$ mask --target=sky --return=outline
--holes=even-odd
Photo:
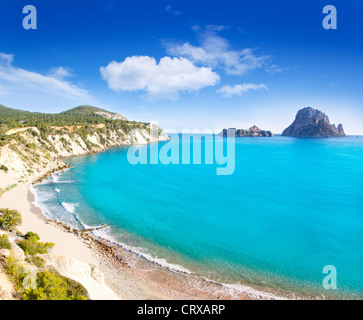
[[[139,0],[127,1],[105,0],[0,0],[0,104],[17,109],[46,112],[59,112],[80,105],[92,105],[120,113],[131,120],[156,122],[169,132],[187,130],[206,132],[231,127],[247,129],[253,125],[279,134],[293,121],[297,111],[303,107],[310,106],[325,112],[333,123],[343,123],[346,134],[363,134],[363,2],[356,0],[307,0],[303,1],[261,0],[248,1],[242,0],[209,1],[199,0]],[[322,21],[328,15],[322,11],[326,5],[335,5],[337,12],[337,29],[324,30]],[[22,11],[27,4],[36,7],[36,29],[24,29],[23,20],[28,15]]]

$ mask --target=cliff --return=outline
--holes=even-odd
[[[47,119],[47,115],[42,115],[45,123],[58,125],[49,125],[41,124],[32,118],[28,114],[1,119],[2,126],[8,124],[7,130],[1,135],[0,154],[0,165],[20,176],[28,176],[46,171],[50,171],[65,167],[62,158],[101,152],[111,147],[138,144],[145,144],[168,140],[167,134],[158,126],[154,124],[127,121],[125,117],[96,108],[92,109],[88,107],[77,108],[61,114],[48,116],[53,120]],[[10,124],[14,125],[14,119],[24,127],[8,129]],[[25,126],[33,123],[37,126]],[[6,119],[10,119],[7,124]]]
[[[337,128],[335,125],[330,123],[328,116],[324,113],[316,109],[310,108],[312,107],[308,107],[298,111],[294,121],[290,126],[283,131],[282,136],[301,137],[346,137],[342,124],[339,124]]]
[[[234,129],[236,128],[223,129],[219,136],[228,137],[234,136],[237,137],[270,137],[274,135],[269,131],[259,129],[257,126],[253,126],[247,130],[243,129]]]

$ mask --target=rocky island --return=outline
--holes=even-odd
[[[283,131],[282,136],[301,137],[346,137],[342,124],[339,124],[337,128],[334,124],[330,124],[328,116],[324,113],[316,109],[310,107],[306,107],[298,111],[294,121],[290,126]]]
[[[232,136],[239,137],[272,137],[273,135],[270,131],[262,130],[257,127],[255,125],[248,129],[249,130],[232,128],[227,129],[223,129],[219,136],[228,137],[234,137]]]

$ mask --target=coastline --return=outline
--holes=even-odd
[[[36,207],[36,198],[31,190],[33,185],[40,183],[54,174],[60,174],[72,166],[59,159],[50,166],[44,167],[39,171],[23,176],[14,172],[5,173],[0,170],[0,189],[18,183],[17,187],[11,188],[0,197],[0,207],[19,210],[23,217],[23,223],[18,229],[22,232],[32,231],[39,234],[42,241],[53,242],[55,246],[51,253],[75,259],[81,262],[98,268],[104,276],[106,292],[89,294],[97,299],[152,300],[159,299],[174,300],[192,300],[196,299],[205,300],[269,300],[292,299],[336,299],[340,297],[347,300],[350,296],[340,295],[318,295],[302,292],[297,288],[269,287],[265,285],[242,283],[230,283],[218,282],[193,273],[183,272],[184,267],[180,265],[180,272],[176,271],[169,267],[167,263],[159,263],[122,244],[114,242],[110,239],[97,239],[85,233],[72,230],[62,222],[49,219],[40,207]]]
[[[88,234],[72,230],[62,223],[47,219],[39,208],[34,205],[35,198],[31,191],[33,181],[39,183],[53,173],[62,171],[70,166],[61,164],[60,166],[33,176],[28,176],[28,182],[21,183],[16,187],[5,193],[0,199],[0,207],[15,209],[22,213],[23,223],[18,229],[22,232],[32,231],[38,233],[42,240],[56,243],[50,254],[69,257],[98,268],[104,276],[105,287],[103,292],[90,292],[90,296],[97,299],[148,300],[161,300],[165,299],[178,300],[192,300],[196,299],[207,300],[223,300],[236,299],[240,300],[261,299],[284,299],[286,298],[263,290],[257,290],[250,287],[241,285],[237,288],[232,285],[224,285],[197,275],[174,271],[150,261],[135,253],[105,239],[96,239]],[[9,176],[7,182],[18,180]]]

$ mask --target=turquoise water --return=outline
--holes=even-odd
[[[232,175],[216,176],[216,169],[220,165],[179,165],[175,164],[131,165],[127,159],[128,148],[115,148],[103,153],[67,159],[68,163],[75,167],[35,187],[37,194],[37,201],[45,213],[74,225],[81,223],[88,226],[95,226],[105,223],[111,226],[103,235],[134,248],[161,263],[176,266],[224,283],[244,283],[299,290],[315,294],[328,294],[322,287],[324,265],[336,266],[338,291],[363,295],[363,138],[352,137],[336,139],[299,139],[276,136],[272,138],[236,138],[235,152],[236,156],[235,170]],[[167,143],[180,144],[175,134],[172,141],[159,143],[159,149]],[[225,143],[226,139],[210,136],[205,139],[216,139],[216,143]]]

